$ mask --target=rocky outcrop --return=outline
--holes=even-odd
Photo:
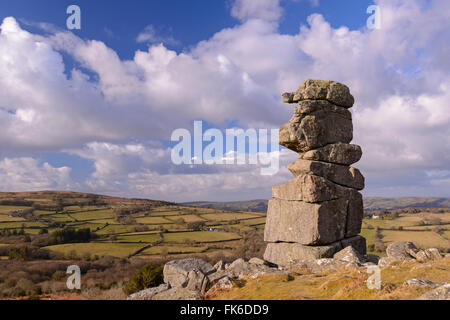
[[[296,92],[283,94],[283,101],[289,103],[298,103],[290,120],[280,128],[279,144],[298,153],[300,158],[287,166],[294,178],[285,184],[273,187],[272,192],[273,199],[269,201],[264,237],[268,243],[264,258],[269,262],[284,266],[298,260],[332,258],[337,252],[350,246],[362,256],[367,252],[364,238],[356,236],[360,233],[363,215],[363,203],[362,196],[358,191],[364,189],[364,178],[359,170],[349,166],[361,159],[362,153],[360,146],[349,144],[353,138],[352,116],[349,110],[355,101],[347,86],[333,81],[307,79]]]
[[[423,250],[418,250],[414,243],[410,242],[394,242],[389,244],[386,250],[387,256],[380,258],[378,262],[378,266],[383,267],[387,267],[396,262],[407,261],[416,261],[422,263],[444,258],[444,255],[440,253],[437,248],[430,248]]]
[[[450,300],[450,284],[446,284],[430,291],[419,297],[417,300]]]
[[[157,287],[143,290],[129,296],[127,300],[195,300],[202,299],[205,294],[211,289],[215,290],[228,289],[232,287],[233,280],[239,278],[251,275],[254,276],[271,273],[278,273],[283,272],[276,268],[270,267],[264,260],[257,258],[253,258],[248,261],[242,259],[238,259],[226,266],[221,260],[214,266],[198,258],[188,258],[186,259],[174,260],[165,264],[163,272],[165,283]]]
[[[164,270],[165,283],[157,287],[143,290],[129,296],[127,300],[196,300],[214,296],[218,291],[232,289],[237,278],[255,278],[269,274],[279,274],[288,275],[301,269],[307,269],[307,273],[321,273],[327,271],[340,269],[345,271],[363,268],[357,272],[366,272],[366,267],[373,266],[378,262],[378,266],[387,267],[390,263],[398,261],[403,263],[411,261],[421,264],[421,261],[412,257],[409,252],[418,252],[414,244],[410,242],[404,242],[394,243],[389,246],[389,256],[379,259],[378,256],[362,254],[363,248],[365,248],[365,239],[359,235],[323,246],[306,246],[295,243],[269,243],[266,253],[271,257],[271,261],[278,261],[278,266],[259,258],[253,258],[249,260],[240,258],[229,264],[224,264],[222,260],[217,263],[213,267],[208,263],[200,259],[184,259],[171,261],[166,264]],[[441,283],[420,279],[405,280],[405,285],[416,287],[439,287],[420,298],[422,299],[449,299],[449,289],[447,283]],[[437,249],[431,248],[422,251],[432,253],[432,260],[444,258]],[[384,265],[384,260],[389,262]],[[306,271],[301,271],[302,275]]]
[[[395,260],[400,261],[416,258],[415,257],[418,251],[415,245],[411,242],[394,242],[387,246],[386,252],[388,257]]]
[[[196,258],[187,258],[189,259],[175,260],[171,261],[165,264],[164,269],[164,282],[169,284],[172,287],[184,287],[189,286],[193,288],[201,287],[201,283],[207,280],[206,276],[216,271],[213,266],[200,259]]]
[[[130,295],[127,299],[130,300],[152,300],[154,296],[155,296],[160,293],[166,291],[170,289],[170,285],[168,284],[161,284],[160,286],[143,290],[136,293]]]

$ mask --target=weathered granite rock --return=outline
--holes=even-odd
[[[320,148],[308,151],[304,153],[300,154],[299,158],[301,159],[319,161],[338,164],[345,165],[350,165],[359,161],[362,156],[362,151],[360,146],[352,144],[340,143],[336,143],[334,144],[330,144]]]
[[[307,79],[302,83],[297,91],[293,93],[283,93],[283,101],[287,103],[295,103],[304,100],[312,99],[313,100],[327,100],[335,104],[348,108],[352,107],[354,102],[354,97],[351,95],[348,87],[338,82],[327,80],[319,80]]]
[[[356,191],[357,190],[350,189],[349,193],[347,197],[348,201],[348,204],[346,220],[346,232],[345,237],[350,238],[358,235],[361,231],[363,216],[364,216],[363,199],[362,194]]]
[[[284,242],[274,243],[268,243],[264,256],[264,259],[279,266],[287,266],[298,261],[313,261],[324,258],[333,258],[334,254],[346,247],[350,246],[361,255],[365,255],[366,251],[366,246],[365,239],[360,236],[350,238],[320,246],[312,246],[302,245],[298,243],[288,243]]]
[[[303,101],[300,106],[295,108],[294,114],[288,122],[280,127],[279,136],[279,144],[287,148],[300,153],[325,146],[329,144],[341,142],[348,143],[353,139],[353,127],[350,112],[343,108],[335,106],[326,101]]]
[[[389,244],[386,250],[387,256],[391,258],[395,259],[398,261],[400,261],[414,258],[418,251],[415,245],[411,242],[394,242],[390,244]]]
[[[289,103],[298,103],[290,120],[280,128],[279,144],[299,153],[299,159],[287,166],[295,178],[282,185],[274,186],[272,190],[273,200],[269,201],[264,239],[268,243],[264,257],[269,262],[284,266],[300,261],[314,261],[319,258],[328,259],[324,265],[339,265],[343,263],[350,267],[365,263],[366,246],[365,239],[359,235],[364,212],[362,196],[357,190],[364,189],[364,178],[358,169],[348,166],[361,159],[362,153],[360,146],[349,144],[353,138],[352,116],[348,109],[353,105],[354,99],[347,86],[333,81],[313,80],[309,79],[304,81],[296,92],[283,94],[283,101]],[[345,261],[330,259],[334,254]],[[351,245],[341,254],[336,252]]]
[[[415,258],[420,262],[426,262],[431,260],[435,260],[439,259],[443,257],[437,248],[430,248],[429,249],[423,250],[418,251],[415,255]]]
[[[299,159],[287,165],[289,170],[295,177],[306,174],[320,176],[340,185],[360,190],[364,189],[364,178],[358,169],[352,167],[322,162]]]
[[[380,258],[378,255],[370,254],[366,254],[364,257],[365,260],[376,265],[379,262]]]
[[[450,284],[447,284],[432,290],[419,297],[417,300],[450,300]]]
[[[338,260],[331,258],[324,258],[313,261],[307,263],[310,270],[314,273],[322,272],[324,271],[331,270],[335,270],[347,264],[343,261]]]
[[[215,270],[216,269],[218,271],[226,270],[225,269],[225,265],[223,261],[221,260],[219,261],[213,266]]]
[[[416,279],[409,279],[411,280],[407,280],[406,283],[407,284],[411,286],[420,287],[439,287],[445,285],[444,283],[439,283],[426,280]]]
[[[166,291],[170,289],[170,285],[168,284],[161,284],[160,286],[143,290],[142,290],[131,295],[127,297],[127,300],[152,300],[153,297],[158,294],[164,291]]]
[[[263,274],[269,272],[274,272],[271,268],[265,264],[260,264],[252,263],[248,262],[241,258],[236,260],[230,264],[226,271],[227,276],[233,278],[237,278],[245,276],[252,274]]]
[[[275,199],[269,201],[264,237],[265,242],[293,242],[305,245],[318,245],[331,243],[344,238],[346,230],[346,225],[347,207],[348,201],[342,198],[316,204],[299,201],[290,201]]]
[[[285,184],[272,187],[272,194],[273,198],[284,200],[291,200],[302,201],[312,203],[327,201],[346,196],[349,192],[348,188],[343,187],[332,182],[331,181],[319,176],[306,174],[301,174],[296,177]]]
[[[152,300],[198,300],[202,299],[202,297],[199,291],[194,290],[190,290],[186,288],[180,287],[175,287],[157,294],[153,296]]]
[[[349,246],[353,247],[354,249],[362,255],[366,255],[366,239],[363,237],[358,235],[353,237],[343,239],[340,241],[342,248],[345,248]]]
[[[163,272],[164,276],[164,282],[170,284],[171,287],[183,287],[187,286],[190,280],[189,273],[194,270],[199,271],[206,276],[216,271],[213,266],[206,262],[200,259],[196,258],[190,258],[186,259],[174,260],[165,264]],[[193,277],[193,275],[190,276]]]
[[[340,198],[347,200],[347,210],[345,236],[350,237],[360,234],[362,222],[364,212],[362,195],[354,189],[340,186],[322,177],[311,175],[299,175],[285,184],[273,187],[272,192],[273,198],[282,200],[301,201],[311,203],[315,203],[332,200]]]
[[[381,267],[381,268],[390,266],[393,263],[399,261],[398,259],[391,257],[381,257],[378,262],[378,266]]]
[[[214,284],[213,288],[217,290],[218,289],[224,290],[231,289],[233,285],[231,277],[225,276],[221,278]]]
[[[365,262],[365,260],[363,256],[356,250],[351,246],[347,246],[347,247],[334,254],[333,259],[338,260],[345,262],[354,262],[358,264],[361,264]]]
[[[251,258],[249,261],[249,263],[259,265],[265,265],[266,263],[265,261],[259,258],[255,257]]]
[[[268,243],[264,255],[264,259],[279,266],[286,266],[300,260],[314,260],[324,258],[331,258],[333,254],[341,249],[341,244],[338,242],[322,246],[307,246],[296,243],[289,243],[282,242],[278,243]]]
[[[198,270],[190,270],[188,274],[188,282],[186,286],[187,289],[192,290],[196,290],[201,292],[205,292],[206,289],[209,285],[209,278],[202,272]]]

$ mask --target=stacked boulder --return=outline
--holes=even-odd
[[[300,154],[298,160],[288,165],[289,170],[295,177],[286,184],[272,187],[273,199],[269,201],[264,238],[268,244],[264,256],[265,260],[280,266],[285,266],[299,260],[330,258],[337,252],[350,245],[363,256],[366,252],[365,238],[359,236],[363,215],[363,203],[362,196],[358,191],[364,189],[364,178],[359,170],[350,166],[361,158],[362,152],[360,146],[349,144],[353,138],[352,116],[349,110],[355,101],[348,87],[338,82],[307,79],[296,92],[283,94],[283,103],[298,103],[290,120],[280,128],[279,144]]]

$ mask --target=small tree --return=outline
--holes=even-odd
[[[163,275],[163,271],[164,265],[161,263],[157,264],[152,262],[145,265],[140,269],[130,279],[126,284],[123,290],[126,295],[129,295],[147,288],[158,286],[164,282]]]

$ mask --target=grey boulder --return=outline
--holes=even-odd
[[[284,146],[289,149],[300,153],[319,148],[329,144],[341,142],[348,143],[353,139],[353,127],[350,112],[343,108],[335,106],[326,101],[303,101],[299,106],[295,108],[294,114],[290,120],[280,127],[279,136],[279,144]]]
[[[196,258],[190,258],[186,259],[174,260],[165,264],[163,272],[164,276],[164,282],[170,284],[171,287],[185,287],[188,285],[189,281],[194,282],[198,280],[197,278],[201,277],[206,276],[216,271],[212,265],[200,259]],[[195,271],[197,275],[195,278],[191,271]]]
[[[308,151],[304,153],[300,154],[299,158],[307,160],[321,161],[326,162],[344,165],[350,165],[357,162],[361,159],[362,155],[362,151],[360,146],[352,144],[340,143],[336,143],[334,144],[330,144],[320,148]]]
[[[338,82],[327,80],[322,80],[306,79],[300,86],[296,92],[283,94],[283,102],[290,103],[295,103],[304,100],[312,99],[313,100],[327,100],[335,104],[348,108],[352,107],[354,103],[354,97],[350,93],[349,88],[345,85]]]
[[[352,167],[317,161],[299,159],[291,163],[288,166],[289,171],[296,177],[305,174],[321,176],[337,184],[358,190],[362,190],[364,187],[364,178],[358,169]]]

